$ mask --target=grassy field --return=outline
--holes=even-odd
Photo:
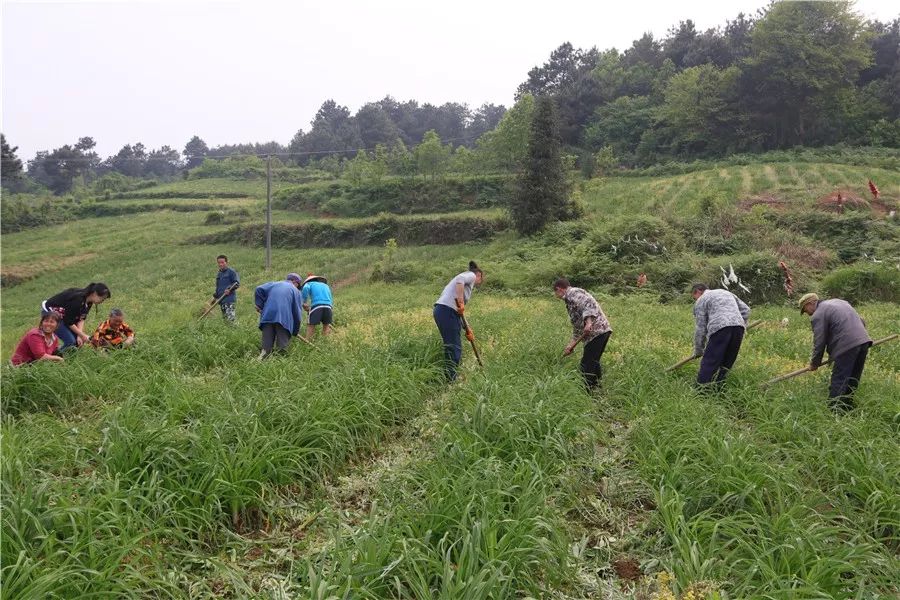
[[[399,247],[395,260],[416,270],[411,284],[370,283],[369,273],[385,252],[378,247],[273,252],[273,273],[266,273],[259,248],[185,245],[184,240],[209,232],[204,213],[160,212],[82,220],[3,236],[3,271],[23,274],[23,283],[2,292],[2,349],[4,360],[36,318],[38,302],[66,287],[105,280],[114,295],[101,309],[121,307],[137,333],[136,349],[102,356],[85,349],[64,363],[2,370],[2,597],[315,598],[892,598],[897,596],[900,542],[900,455],[896,442],[900,409],[900,355],[893,346],[872,349],[854,413],[838,418],[826,408],[827,368],[762,391],[759,383],[805,364],[811,342],[808,320],[786,305],[754,307],[764,324],[748,333],[743,351],[722,395],[700,395],[691,387],[697,364],[666,374],[663,368],[690,353],[692,322],[689,299],[661,306],[652,295],[599,296],[615,330],[604,360],[604,388],[595,398],[581,391],[576,358],[559,358],[570,332],[564,306],[550,294],[524,296],[490,282],[507,275],[491,259],[502,252],[526,264],[542,261],[541,249],[504,234],[488,244]],[[336,334],[313,349],[296,341],[287,355],[258,363],[259,337],[251,299],[253,286],[292,271],[325,273],[335,286]],[[472,257],[486,269],[487,282],[467,310],[485,359],[482,370],[464,348],[463,381],[447,387],[439,379],[440,342],[429,312],[445,281]],[[683,176],[591,182],[583,200],[599,214],[646,200],[697,202],[717,172],[700,171]],[[194,317],[212,291],[217,253],[225,252],[242,277],[237,327],[225,326],[217,312],[199,325]],[[730,179],[786,194],[792,165],[725,167]],[[898,331],[897,304],[869,303],[858,306],[874,338]],[[873,174],[886,197],[897,199],[897,175]],[[833,170],[818,165],[821,178],[862,175],[856,166]],[[802,203],[819,188],[788,198]],[[305,217],[277,212],[276,221]]]
[[[871,199],[867,186],[868,179],[875,181],[886,203],[896,209],[900,196],[900,173],[887,169],[825,163],[763,163],[740,166],[731,166],[697,171],[682,175],[658,177],[611,177],[592,180],[586,184],[583,198],[592,215],[599,218],[643,211],[662,216],[681,216],[698,212],[701,198],[710,195],[718,195],[729,202],[735,203],[761,195],[772,196],[794,207],[809,207],[819,198],[840,189],[847,190],[864,199]]]
[[[149,197],[146,195],[164,193],[195,195],[208,194],[213,197],[218,193],[237,194],[244,194],[247,198],[266,199],[266,179],[246,180],[240,180],[224,178],[203,178],[169,182],[128,193],[129,198]],[[272,192],[294,185],[288,182],[273,180]]]

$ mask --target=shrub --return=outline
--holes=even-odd
[[[320,248],[349,247],[385,244],[392,237],[400,245],[454,244],[471,241],[486,241],[495,233],[509,228],[506,219],[474,217],[401,219],[388,215],[369,220],[347,223],[314,221],[302,224],[276,225],[272,228],[272,246],[283,248]],[[235,226],[225,231],[193,238],[188,242],[204,244],[237,243],[252,246],[263,246],[265,238],[265,224],[248,224]]]
[[[827,296],[845,299],[850,302],[877,301],[900,302],[900,272],[897,268],[871,263],[858,263],[853,265],[836,270],[823,279],[821,286],[822,290]]]
[[[456,211],[499,206],[506,202],[510,177],[501,175],[443,179],[434,181],[427,181],[417,178],[396,178],[379,181],[361,182],[357,185],[346,182],[317,183],[297,186],[277,191],[274,195],[273,203],[276,208],[301,211],[316,211],[346,217],[367,217],[383,212],[395,214],[418,214]]]
[[[676,253],[683,249],[684,245],[682,238],[671,226],[661,219],[646,215],[631,215],[618,218],[588,235],[586,242],[595,254],[604,254],[615,262],[629,264],[640,264],[650,259]]]
[[[878,239],[890,235],[888,232],[881,232],[882,225],[869,215],[853,211],[843,214],[815,211],[801,211],[789,213],[768,215],[778,226],[798,231],[826,245],[836,251],[838,258],[844,262],[852,262],[867,254],[873,254]]]
[[[33,198],[25,196],[4,194],[3,200],[0,204],[0,232],[7,233],[20,231],[31,228],[62,223],[72,218],[62,201],[49,198]]]
[[[752,254],[724,257],[714,262],[704,273],[705,283],[711,287],[721,287],[727,289],[750,304],[761,303],[781,302],[786,299],[783,276],[776,258],[768,253],[758,252]],[[728,278],[733,271],[737,281]],[[795,280],[795,286],[802,287],[802,283]]]
[[[215,225],[222,224],[225,219],[225,215],[224,211],[213,211],[208,213],[204,221],[204,225]]]
[[[396,283],[410,281],[413,277],[414,271],[410,265],[406,264],[402,264],[398,262],[395,255],[398,248],[397,242],[395,238],[389,238],[385,243],[381,258],[374,268],[370,278],[373,281],[382,281],[388,283]]]

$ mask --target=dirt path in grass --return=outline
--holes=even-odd
[[[376,446],[351,458],[341,470],[326,478],[322,488],[314,490],[283,489],[280,498],[269,500],[275,515],[264,530],[235,535],[234,554],[237,558],[228,568],[256,594],[277,590],[290,596],[303,594],[303,590],[297,589],[292,568],[332,546],[336,540],[361,527],[375,504],[379,490],[390,483],[391,478],[405,472],[412,463],[428,458],[433,452],[434,442],[449,414],[449,388],[443,388],[424,399],[420,414],[390,429]]]
[[[60,258],[51,261],[47,260],[33,261],[25,264],[13,265],[4,265],[0,274],[0,287],[6,288],[13,287],[38,276],[59,271],[69,266],[88,261],[96,257],[98,253],[88,252]]]
[[[753,186],[753,179],[752,175],[750,171],[747,167],[741,167],[740,171],[741,177],[741,188],[742,194],[746,196],[751,193]]]
[[[560,598],[616,598],[625,593],[634,593],[644,579],[640,561],[632,549],[640,546],[641,538],[655,508],[652,490],[639,479],[627,454],[628,438],[631,425],[618,419],[613,409],[601,405],[597,411],[597,420],[608,425],[604,441],[594,446],[593,471],[603,475],[594,480],[594,485],[583,490],[579,503],[566,516],[572,527],[573,547],[578,547],[577,576],[570,590]]]

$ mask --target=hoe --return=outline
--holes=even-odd
[[[211,303],[207,307],[203,313],[199,316],[198,321],[202,320],[205,317],[212,311],[214,307],[218,305],[224,297],[230,293],[237,286],[237,282],[228,287],[222,295],[217,298]]]
[[[694,360],[700,356],[691,356],[680,361],[669,367],[664,371],[670,372],[675,370]],[[753,328],[763,323],[763,320],[756,320],[748,324],[746,328],[748,331]]]
[[[474,333],[464,315],[460,316],[463,325],[465,329],[467,338],[470,342],[477,360],[478,364],[482,367],[484,366],[478,349],[475,343],[474,338]]]
[[[808,366],[774,378],[760,385],[762,388],[766,388],[778,382],[793,378],[810,371],[812,369]],[[891,341],[900,337],[900,334],[894,334],[883,338],[882,338],[873,342],[872,346],[876,346],[886,342]],[[821,366],[827,365],[833,361],[830,357],[827,361],[822,362]]]

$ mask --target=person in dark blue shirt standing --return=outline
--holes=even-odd
[[[235,306],[237,297],[236,290],[240,286],[240,281],[238,273],[228,265],[228,258],[224,255],[217,256],[218,270],[216,281],[216,289],[213,296],[216,300],[225,293],[219,304],[222,312],[223,318],[233,324],[236,322],[236,315]]]

